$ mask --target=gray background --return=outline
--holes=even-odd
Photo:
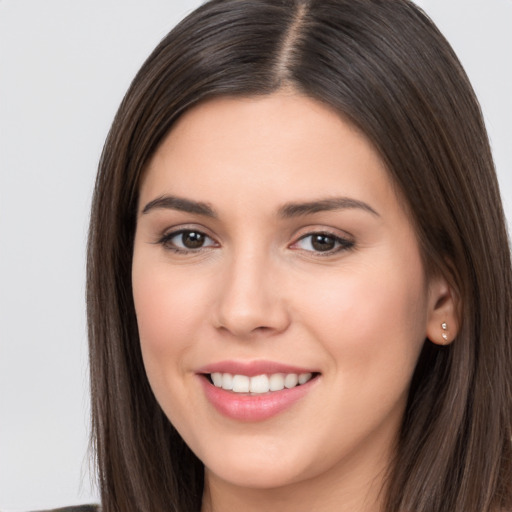
[[[98,500],[87,458],[89,415],[84,293],[85,249],[88,211],[97,161],[111,121],[124,92],[145,58],[170,27],[201,2],[191,0],[0,0],[0,508],[4,511],[30,510]],[[512,0],[424,0],[418,2],[437,23],[453,45],[469,75],[481,101],[492,143],[508,219],[512,220]]]

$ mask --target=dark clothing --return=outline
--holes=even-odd
[[[36,511],[39,512],[101,512],[99,506],[97,505],[79,505],[77,506],[67,507],[49,510],[43,511]]]

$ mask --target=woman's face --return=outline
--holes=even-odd
[[[133,290],[144,363],[152,389],[166,415],[207,468],[207,478],[250,488],[277,487],[310,479],[334,476],[369,481],[388,461],[403,414],[411,376],[443,290],[442,282],[427,282],[413,228],[393,188],[383,163],[365,137],[328,107],[298,94],[282,92],[262,97],[213,99],[192,109],[181,118],[153,157],[141,185],[133,264]]]

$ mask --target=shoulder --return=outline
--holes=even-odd
[[[79,506],[74,506],[55,509],[48,510],[34,511],[37,512],[101,512],[99,505],[77,505]]]

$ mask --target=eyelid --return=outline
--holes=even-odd
[[[190,225],[179,225],[167,228],[157,239],[154,243],[161,245],[166,249],[171,250],[175,252],[184,254],[189,253],[194,253],[220,246],[219,242],[217,241],[215,237],[208,233],[210,231],[202,226],[188,224]],[[175,237],[187,232],[191,232],[200,234],[207,238],[214,243],[195,248],[184,248],[174,245],[170,245],[170,241]]]
[[[213,239],[217,236],[213,235],[210,229],[203,225],[198,223],[181,223],[173,225],[168,225],[164,228],[159,230],[158,238],[162,238],[169,235],[174,234],[185,231],[192,231],[201,233]]]
[[[306,232],[304,232],[296,237],[294,241],[289,246],[291,249],[298,250],[318,256],[331,256],[341,252],[353,249],[355,245],[354,237],[345,232],[341,233],[340,231],[323,227],[309,227]],[[325,251],[320,251],[298,248],[300,247],[295,247],[299,242],[315,235],[321,235],[333,238],[336,244],[333,249]]]

